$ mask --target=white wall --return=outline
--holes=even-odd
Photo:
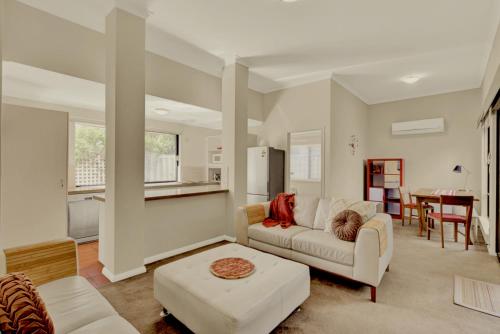
[[[40,110],[3,104],[2,109],[2,161],[1,204],[2,208],[0,220],[2,235],[2,246],[6,248],[63,238],[67,236],[66,172],[67,156],[67,130],[68,118],[66,113],[48,110]]]
[[[457,188],[463,188],[465,175],[452,172],[453,167],[458,164],[463,165],[472,172],[469,178],[468,187],[480,195],[481,131],[476,128],[481,93],[479,89],[464,91],[373,105],[369,106],[368,148],[369,158],[403,158],[405,166],[404,175],[404,183],[412,189],[424,187],[452,189]],[[445,132],[441,133],[401,136],[392,136],[391,131],[392,122],[406,121],[431,118],[443,117],[445,121]]]
[[[337,83],[332,80],[331,143],[330,184],[327,188],[327,194],[331,196],[358,199],[363,199],[364,189],[364,163],[368,150],[368,107],[364,102]],[[348,145],[352,142],[351,137],[356,136],[358,146],[353,156],[351,147]]]
[[[367,150],[368,106],[358,98],[333,80],[324,80],[267,94],[264,97],[264,108],[265,122],[260,135],[273,147],[287,149],[287,133],[292,132],[322,129],[324,137],[323,154],[324,166],[323,181],[325,186],[324,195],[351,198],[363,199],[363,183],[364,177],[363,168]],[[286,183],[292,188],[296,188],[299,193],[321,195],[321,185],[308,183],[289,183],[288,161],[287,160]],[[359,146],[354,157],[348,145],[352,135],[357,135]]]
[[[287,143],[288,133],[312,130],[323,130],[325,137],[329,134],[330,123],[331,89],[331,80],[320,81],[274,92],[264,95],[264,111],[265,121],[262,127],[260,137],[266,141],[268,145],[278,149],[287,150]],[[318,184],[302,183],[297,183],[289,184],[289,169],[288,152],[286,158],[285,184],[288,191],[291,187],[297,189],[298,193],[320,195],[321,188]],[[325,150],[324,160],[328,161],[329,157],[328,152],[329,143],[325,140]]]

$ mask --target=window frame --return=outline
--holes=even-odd
[[[148,133],[164,134],[171,135],[175,136],[176,143],[175,152],[176,161],[175,176],[175,180],[173,181],[164,180],[162,181],[147,181],[149,182],[144,181],[144,184],[152,185],[157,184],[175,183],[179,182],[180,176],[180,136],[179,134],[171,133],[165,131],[151,130],[145,130],[145,136],[147,132]]]
[[[68,168],[70,165],[73,172],[73,182],[75,188],[98,187],[105,186],[105,183],[101,184],[77,185],[76,182],[76,161],[75,156],[76,134],[76,129],[77,125],[82,124],[86,126],[91,126],[105,129],[105,124],[102,123],[84,119],[75,119],[70,121],[72,130],[72,133],[68,147],[71,151],[72,154],[68,157],[72,159],[72,164],[68,164]],[[181,151],[180,144],[181,138],[180,134],[157,129],[145,129],[144,134],[149,133],[166,134],[175,136],[176,144],[175,151],[176,161],[175,176],[175,180],[171,181],[150,181],[146,182],[144,179],[144,184],[147,185],[174,183],[180,182],[181,172],[180,168],[181,166]],[[144,157],[144,163],[145,161],[145,155]]]
[[[314,144],[312,145],[293,145],[296,146],[302,146],[307,148],[307,178],[297,177],[292,176],[292,158],[293,156],[292,151],[292,147],[290,147],[290,180],[296,182],[312,182],[317,183],[321,182],[322,178],[322,158],[321,154],[322,146],[321,144]],[[312,153],[314,148],[319,149],[319,157],[320,161],[319,166],[319,178],[312,178],[311,175],[312,175],[313,155]]]

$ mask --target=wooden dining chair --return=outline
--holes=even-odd
[[[454,223],[454,241],[458,242],[458,224],[464,224],[465,228],[465,250],[467,250],[470,242],[470,230],[472,217],[473,205],[474,200],[473,196],[462,196],[440,195],[440,212],[433,212],[428,215],[428,240],[430,240],[430,232],[431,234],[430,221],[436,220],[440,222],[441,242],[442,249],[444,246],[444,222]],[[466,211],[466,215],[448,214],[443,212],[443,206],[445,205],[465,207]]]
[[[404,226],[406,209],[410,210],[409,211],[409,224],[411,225],[412,221],[412,217],[419,218],[419,213],[417,203],[413,203],[411,192],[405,187],[399,187],[400,200],[400,204],[402,208],[402,226]],[[425,203],[423,207],[425,216],[425,220],[427,220],[427,216],[429,211],[433,211],[435,209],[427,203]],[[413,215],[414,209],[417,213],[416,217]]]

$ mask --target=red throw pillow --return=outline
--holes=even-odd
[[[53,323],[44,304],[31,280],[22,273],[14,273],[0,276],[0,333],[5,334],[51,334],[55,333]]]
[[[357,233],[359,229],[363,224],[363,220],[360,214],[355,211],[351,210],[344,210],[335,216],[332,222],[332,230],[335,236],[341,240],[354,242],[356,239]]]

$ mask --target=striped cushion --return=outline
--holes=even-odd
[[[54,334],[54,327],[52,321],[33,283],[23,273],[14,273],[0,276],[0,333],[5,334]]]

